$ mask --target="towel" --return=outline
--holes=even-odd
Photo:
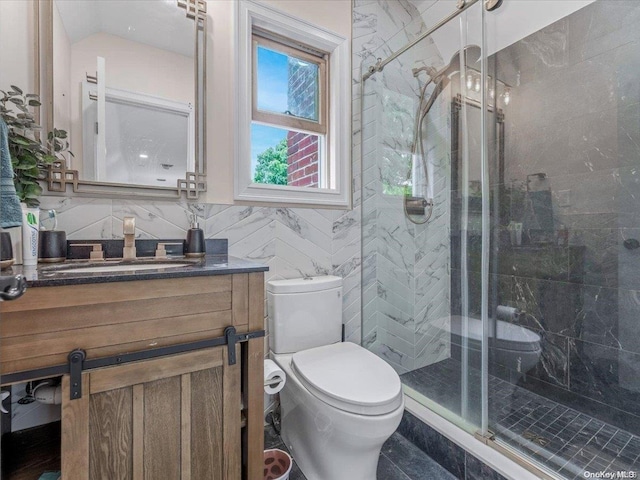
[[[22,223],[22,215],[20,203],[13,180],[14,174],[10,156],[8,136],[8,127],[2,118],[0,118],[0,227],[7,228],[20,226]]]
[[[60,480],[61,476],[61,472],[57,471],[47,471],[49,472],[44,472],[39,478],[38,480]]]

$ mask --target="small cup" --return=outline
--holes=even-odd
[[[12,247],[11,236],[9,232],[2,231],[4,232],[0,232],[0,260],[9,260],[13,258],[13,252]]]
[[[40,232],[39,245],[39,257],[38,261],[42,263],[54,263],[65,262],[67,250],[66,233],[63,231],[45,230]]]
[[[14,264],[15,260],[13,256],[13,252],[11,236],[9,232],[4,231],[0,233],[0,269],[2,270],[10,268]]]
[[[205,256],[205,242],[204,233],[202,229],[196,228],[192,228],[187,232],[187,236],[184,249],[184,253],[187,258],[197,258]]]

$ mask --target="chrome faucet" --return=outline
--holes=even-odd
[[[135,234],[135,217],[125,217],[123,223],[124,246],[123,251],[123,259],[136,259]]]

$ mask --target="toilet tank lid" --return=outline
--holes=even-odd
[[[315,277],[310,277],[282,280],[275,280],[267,282],[267,291],[271,293],[300,293],[327,290],[340,287],[342,286],[342,278],[335,276],[317,276]]]

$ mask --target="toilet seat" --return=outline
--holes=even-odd
[[[301,383],[317,398],[325,403],[341,410],[362,415],[383,415],[391,412],[402,406],[402,386],[398,374],[388,364],[371,352],[353,343],[346,342],[327,345],[298,352],[293,355],[291,365]]]

